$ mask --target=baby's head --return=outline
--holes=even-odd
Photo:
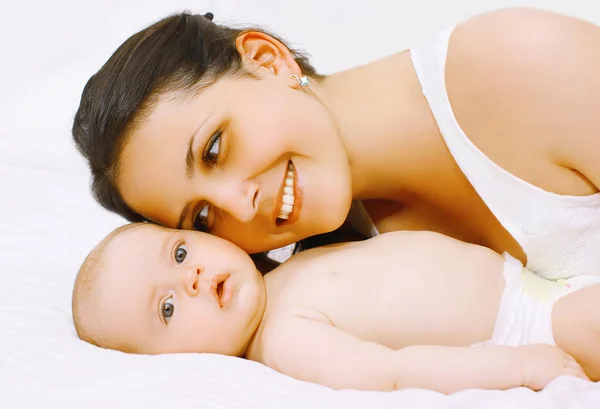
[[[194,231],[174,230],[145,223],[125,225],[115,230],[91,251],[81,267],[75,281],[72,305],[75,327],[80,338],[97,346],[131,353],[150,354],[200,352],[238,356],[242,354],[260,323],[265,306],[266,297],[263,279],[249,256],[234,244],[215,236]]]

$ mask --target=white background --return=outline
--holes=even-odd
[[[254,407],[263,396],[284,400],[306,398],[305,407],[314,407],[322,399],[348,407],[370,407],[369,401],[394,407],[401,402],[439,402],[430,395],[404,394],[395,399],[340,393],[331,395],[318,388],[302,387],[253,366],[240,367],[230,361],[211,361],[177,357],[148,361],[101,353],[75,340],[70,316],[70,295],[72,280],[81,261],[91,247],[122,220],[102,210],[89,196],[87,168],[71,143],[70,127],[84,83],[128,36],[169,13],[184,9],[199,12],[213,11],[216,23],[260,24],[313,55],[311,60],[321,72],[330,73],[405,49],[422,36],[465,17],[487,10],[514,5],[542,7],[585,18],[600,24],[600,7],[595,0],[513,1],[423,0],[419,1],[297,0],[134,1],[130,0],[78,1],[2,1],[0,10],[0,407],[58,407],[120,407],[128,403],[132,407],[162,407],[174,402],[182,407],[192,403],[204,407]],[[233,370],[233,377],[250,373],[252,379],[236,378],[235,384],[248,382],[263,391],[254,396],[246,390],[241,398],[237,386],[227,386],[225,381],[210,383],[211,376],[227,378]],[[199,378],[184,391],[176,389],[190,379],[178,377],[191,373]],[[257,382],[259,378],[277,385],[277,392]],[[200,388],[217,388],[222,394],[213,396]],[[102,391],[92,399],[83,398],[83,392]],[[568,384],[559,396],[572,393],[573,384]],[[531,396],[519,391],[513,402],[525,402],[519,396]],[[160,368],[171,368],[167,379]],[[296,391],[285,396],[287,386]],[[199,388],[198,396],[189,390]],[[228,400],[221,395],[238,396]],[[168,391],[177,391],[175,399]]]

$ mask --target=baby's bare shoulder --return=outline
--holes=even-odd
[[[461,254],[465,255],[475,253],[488,253],[492,251],[489,248],[476,244],[465,242],[443,234],[431,231],[395,231],[382,234],[364,242],[364,247],[369,247],[386,251],[391,250],[401,253],[421,253],[445,255],[448,254]]]
[[[329,270],[337,265],[340,261],[364,255],[370,256],[392,254],[397,256],[410,255],[416,256],[426,254],[461,254],[466,251],[477,251],[481,246],[470,244],[436,232],[428,231],[393,231],[362,241],[342,243],[315,248],[301,252],[291,257],[275,270],[276,274],[287,274],[302,271],[309,271],[320,272]]]
[[[274,270],[271,274],[275,273],[280,274],[285,271],[285,274],[292,273],[299,270],[303,270],[309,267],[312,269],[327,269],[328,261],[336,257],[337,255],[357,246],[363,242],[346,242],[336,244],[318,247],[303,251],[292,256]]]
[[[423,244],[446,245],[466,244],[466,243],[443,234],[437,232],[421,230],[411,231],[404,230],[400,231],[393,231],[381,234],[366,241],[379,244],[377,245],[388,244],[402,244],[415,243],[419,245]]]

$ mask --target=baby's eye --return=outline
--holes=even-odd
[[[174,308],[173,299],[172,297],[168,297],[163,303],[161,307],[161,312],[162,316],[167,323],[168,323],[172,316],[174,312]]]
[[[210,206],[209,204],[205,204],[198,213],[195,219],[193,224],[195,229],[199,231],[205,232],[209,232],[210,228],[209,223],[209,212]]]
[[[212,136],[207,145],[205,151],[203,158],[204,162],[208,165],[212,166],[216,165],[218,158],[220,150],[221,135],[221,131],[219,130]]]
[[[185,243],[181,243],[175,248],[174,255],[175,263],[180,264],[184,262],[186,258],[188,253],[188,249]]]

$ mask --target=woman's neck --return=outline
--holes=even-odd
[[[325,78],[316,85],[316,92],[320,99],[331,111],[339,127],[339,131],[348,155],[352,178],[354,199],[382,199],[399,200],[418,193],[426,175],[436,160],[431,148],[431,139],[439,136],[436,125],[422,92],[412,64],[409,52],[403,52],[363,66],[340,72]]]

